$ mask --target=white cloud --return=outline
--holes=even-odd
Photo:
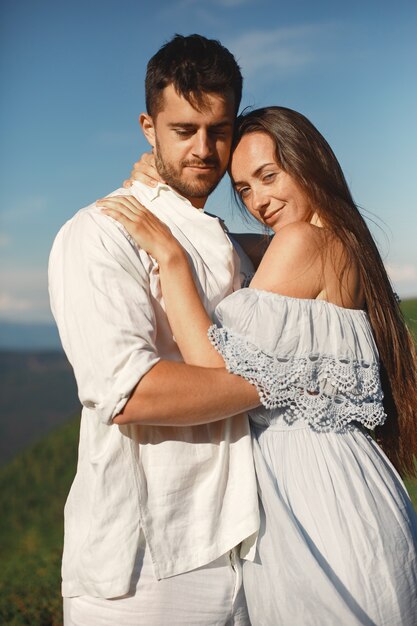
[[[0,293],[0,315],[9,318],[13,318],[16,313],[24,311],[30,311],[32,307],[32,302],[28,299],[19,298],[14,296],[7,293]]]
[[[46,211],[48,207],[48,198],[43,195],[29,195],[21,198],[11,206],[4,209],[0,209],[0,219],[3,221],[18,222],[25,218],[36,218],[40,215],[43,215]]]
[[[410,263],[406,263],[402,264],[390,264],[386,265],[386,269],[395,289],[401,298],[413,297],[417,297],[417,266]]]
[[[30,322],[51,321],[52,319],[49,304],[46,269],[38,268],[19,268],[15,269],[0,269],[0,319],[10,321],[21,321]]]
[[[416,293],[417,291],[417,267],[411,264],[389,264],[386,268],[389,275],[392,281],[400,283],[404,282],[415,281],[416,285]]]
[[[252,76],[260,71],[268,69],[275,71],[275,76],[308,66],[320,58],[324,35],[330,33],[334,33],[335,25],[325,24],[304,25],[267,30],[257,30],[240,35],[227,41],[227,45],[234,54],[242,68],[244,76]]]

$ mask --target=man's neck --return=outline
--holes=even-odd
[[[201,198],[187,198],[189,201],[195,208],[200,209],[204,209],[205,204],[207,200],[207,197],[203,199]]]
[[[172,189],[176,194],[189,201],[192,206],[197,209],[204,209],[204,207],[207,201],[208,197],[208,196],[201,198],[203,197],[192,197],[183,195],[182,193],[173,187],[171,187]]]

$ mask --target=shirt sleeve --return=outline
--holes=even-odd
[[[113,419],[123,408],[138,382],[159,360],[155,344],[156,336],[155,314],[151,302],[148,274],[137,250],[111,219],[97,212],[85,211],[78,214],[62,228],[53,245],[49,265],[49,286],[52,310],[56,320],[64,349],[74,369],[80,400],[83,405],[96,411],[99,419],[106,424],[111,424]]]

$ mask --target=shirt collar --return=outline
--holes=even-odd
[[[149,198],[151,202],[159,197],[163,191],[170,191],[173,193],[181,200],[186,204],[201,213],[204,213],[204,208],[200,208],[194,207],[190,201],[181,195],[168,185],[164,183],[157,183],[157,186],[154,188],[149,188]]]

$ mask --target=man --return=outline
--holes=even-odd
[[[247,391],[245,382],[221,369],[206,370],[183,364],[165,314],[156,264],[143,250],[138,249],[125,230],[93,205],[79,211],[59,232],[51,253],[49,272],[51,303],[65,351],[74,369],[83,408],[77,473],[66,504],[63,570],[65,626],[104,624],[160,625],[165,624],[248,624],[237,546],[242,543],[242,555],[252,555],[258,526],[256,485],[247,420],[238,413],[260,404],[255,390]],[[149,61],[146,80],[147,113],[139,116],[143,131],[153,147],[160,176],[167,182],[152,189],[136,181],[128,191],[122,188],[110,195],[131,194],[166,222],[190,256],[197,283],[208,311],[240,284],[238,258],[218,219],[203,214],[204,203],[224,174],[229,158],[234,120],[241,99],[242,77],[233,56],[217,42],[195,35],[188,37],[175,36]],[[218,391],[215,398],[205,390],[208,376]]]

